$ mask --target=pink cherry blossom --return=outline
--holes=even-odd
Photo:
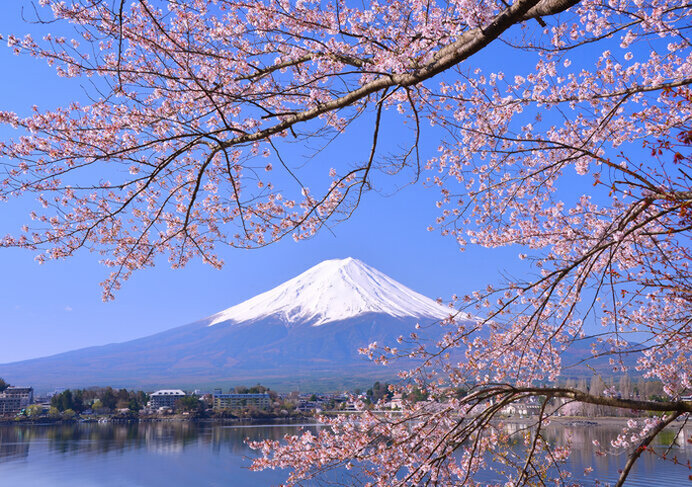
[[[649,412],[656,418],[631,424],[610,446],[629,455],[620,483],[659,430],[692,410],[680,397],[692,388],[692,291],[689,242],[692,225],[692,51],[688,34],[692,8],[678,1],[576,0],[455,0],[447,3],[389,0],[354,2],[198,0],[182,2],[71,0],[40,0],[43,12],[73,30],[72,38],[47,32],[41,40],[17,34],[6,36],[8,49],[52,65],[59,76],[90,80],[96,91],[90,104],[73,103],[54,110],[33,109],[28,117],[0,110],[0,120],[18,135],[0,143],[0,156],[8,169],[0,181],[0,200],[34,195],[38,202],[21,234],[4,236],[2,246],[34,249],[38,260],[65,258],[84,248],[98,253],[113,273],[102,283],[108,300],[134,271],[151,266],[163,255],[177,268],[195,259],[222,267],[219,246],[260,247],[288,236],[300,241],[356,212],[364,193],[396,172],[439,192],[439,217],[429,226],[463,248],[515,246],[526,272],[454,300],[433,341],[423,328],[393,344],[373,344],[362,351],[382,365],[404,357],[419,364],[401,372],[396,392],[423,400],[405,401],[402,412],[374,414],[356,401],[361,414],[322,418],[328,429],[251,445],[261,453],[253,468],[289,468],[287,485],[296,485],[336,466],[354,470],[367,485],[479,485],[477,474],[502,463],[503,486],[574,482],[562,468],[570,448],[550,446],[542,431],[551,416],[578,403]],[[559,377],[576,365],[568,349],[593,335],[592,322],[600,327],[585,366],[604,356],[615,373],[630,369],[664,383],[664,402],[620,398],[608,389],[601,395],[559,385]],[[323,160],[319,148],[342,141],[358,123],[371,129],[364,154],[347,167]],[[497,420],[506,405],[536,400],[542,405],[537,419],[520,433],[508,433]],[[310,158],[310,190],[285,155],[297,147]],[[402,129],[400,153],[384,153],[381,129],[386,122]],[[484,57],[498,48],[523,66],[504,71]],[[422,146],[432,140],[437,153],[424,160]]]

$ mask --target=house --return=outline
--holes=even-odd
[[[541,407],[540,404],[534,403],[515,402],[507,405],[501,409],[501,414],[508,416],[528,417],[538,415],[540,412]]]
[[[402,394],[394,394],[390,401],[388,401],[385,405],[386,408],[391,409],[395,409],[400,410],[404,408],[404,402]]]

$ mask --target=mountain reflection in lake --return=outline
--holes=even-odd
[[[163,422],[135,424],[86,424],[43,426],[0,425],[0,485],[112,487],[201,486],[265,486],[278,484],[285,480],[286,473],[281,471],[249,472],[248,467],[254,454],[245,444],[246,439],[281,439],[284,435],[298,432],[304,425],[233,425]],[[571,440],[573,452],[568,469],[575,473],[574,480],[591,486],[595,477],[607,481],[615,481],[618,469],[625,463],[625,457],[604,457],[594,454],[593,439],[606,446],[621,429],[620,425],[587,425],[565,426],[553,425],[547,430],[552,444],[562,444]],[[627,486],[668,486],[688,484],[689,469],[646,453],[633,472]],[[670,453],[685,462],[692,457],[692,446],[681,440]],[[584,477],[583,472],[588,465],[595,469],[591,475]],[[664,440],[671,441],[673,434],[664,432]],[[687,438],[692,432],[688,427],[686,432]],[[518,429],[522,425],[508,425]]]

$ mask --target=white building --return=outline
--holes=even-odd
[[[524,418],[537,415],[540,413],[541,406],[539,404],[533,403],[516,402],[507,405],[502,408],[500,412],[507,416],[520,417]]]
[[[173,409],[176,401],[186,396],[185,392],[181,390],[160,390],[151,394],[150,397],[149,407],[153,409],[157,409],[167,407]]]
[[[386,408],[400,410],[404,408],[404,402],[402,394],[398,393],[394,394],[390,401],[388,401],[385,405]]]

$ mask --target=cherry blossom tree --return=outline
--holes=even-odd
[[[401,414],[322,418],[330,427],[313,434],[254,444],[262,453],[254,468],[290,468],[289,486],[314,478],[329,469],[344,468],[367,485],[476,485],[491,477],[502,485],[574,485],[580,480],[564,467],[570,448],[550,444],[544,433],[551,416],[574,402],[650,413],[646,420],[633,419],[611,445],[598,446],[603,454],[624,453],[628,458],[616,485],[623,485],[632,467],[663,428],[689,418],[692,403],[679,399],[692,388],[692,291],[689,242],[692,225],[692,93],[691,4],[678,0],[455,0],[451,2],[374,0],[358,5],[343,1],[137,0],[39,0],[34,16],[47,29],[43,39],[10,35],[5,40],[16,53],[45,60],[62,76],[90,80],[93,101],[25,116],[0,111],[0,121],[16,129],[18,137],[0,143],[5,168],[0,194],[6,200],[34,194],[40,204],[21,234],[4,236],[1,245],[33,248],[41,259],[66,257],[83,248],[99,252],[113,272],[103,285],[107,300],[133,271],[149,266],[162,254],[178,267],[196,258],[219,267],[218,246],[261,247],[286,236],[308,238],[327,224],[348,218],[375,183],[399,174],[439,192],[440,216],[430,227],[465,246],[515,246],[527,272],[453,300],[439,340],[422,340],[418,331],[384,347],[374,344],[362,351],[381,363],[406,355],[421,364],[403,373],[399,392],[416,391],[425,400],[406,403]],[[595,337],[591,353],[579,359],[586,368],[605,359],[613,372],[631,371],[663,382],[665,401],[620,398],[609,388],[598,394],[557,384],[569,366],[569,347]],[[347,167],[325,167],[320,149],[344,141],[366,125],[370,136],[362,158]],[[509,434],[497,421],[506,405],[535,398],[541,406],[536,420],[519,433]],[[407,129],[398,152],[382,153],[384,123]],[[310,190],[286,153],[310,155]],[[54,21],[74,29],[71,37],[48,33]],[[503,58],[521,60],[523,68],[502,71]],[[436,153],[424,157],[423,141],[435,136]]]

